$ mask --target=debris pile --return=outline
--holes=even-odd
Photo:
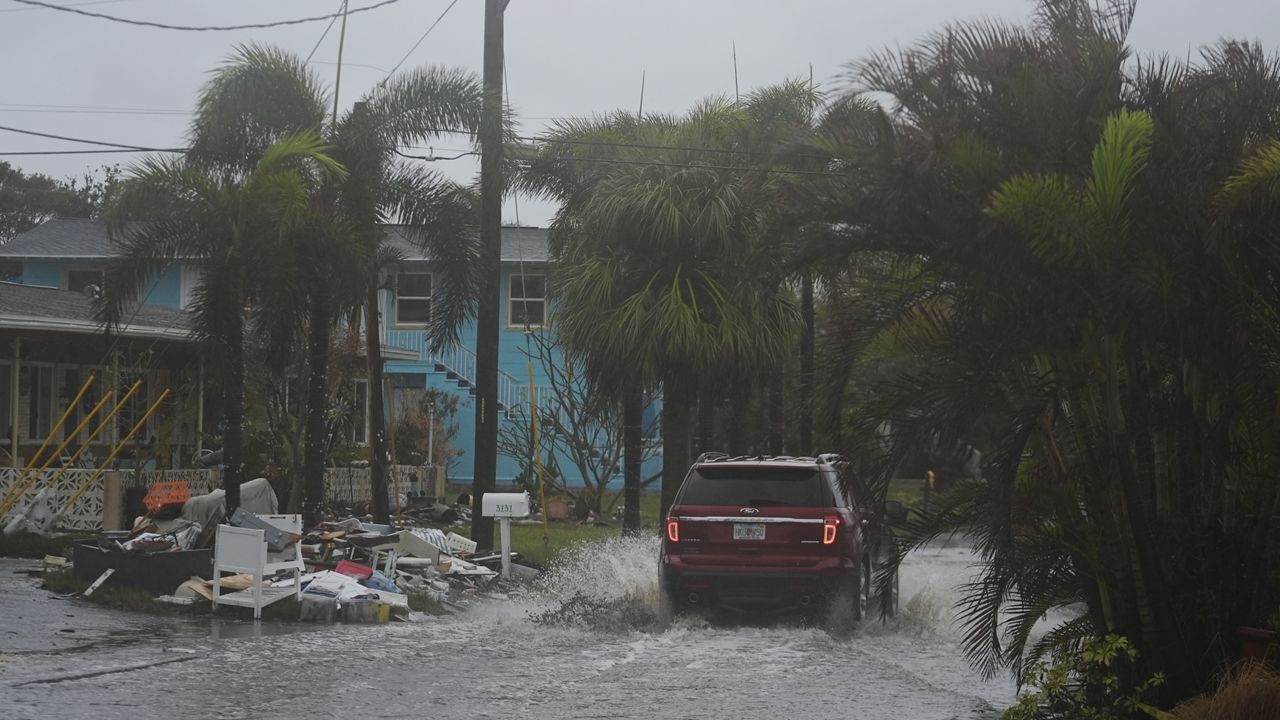
[[[131,531],[108,533],[76,544],[71,568],[84,581],[95,579],[147,589],[161,601],[181,605],[236,605],[253,608],[256,619],[264,607],[289,597],[297,599],[301,621],[383,623],[392,618],[410,618],[415,611],[458,612],[482,597],[508,598],[540,574],[538,569],[525,564],[511,565],[511,583],[500,580],[501,554],[478,550],[476,543],[457,533],[429,527],[402,527],[366,522],[356,517],[303,529],[298,515],[278,515],[275,495],[263,478],[242,485],[242,505],[228,520],[224,517],[221,491],[194,497],[173,486],[150,495],[167,501],[148,504],[148,515],[136,519]],[[448,523],[459,521],[457,510],[436,503],[421,510]]]

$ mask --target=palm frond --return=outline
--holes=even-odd
[[[250,44],[237,46],[222,68],[215,71],[198,95],[196,111],[190,126],[191,156],[194,162],[232,168],[247,172],[271,144],[289,135],[305,130],[319,132],[324,124],[328,98],[318,78],[295,54],[276,48]]]

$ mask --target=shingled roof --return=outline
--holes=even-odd
[[[21,259],[105,259],[115,254],[104,223],[97,220],[69,218],[54,218],[0,245],[0,258]],[[546,262],[548,258],[548,231],[544,228],[502,227],[502,262]],[[420,247],[407,234],[402,225],[386,225],[385,229],[391,245],[401,251],[407,260],[427,260]]]
[[[0,328],[68,332],[82,334],[93,334],[105,332],[95,317],[91,298],[81,293],[52,288],[0,281]],[[183,339],[190,337],[191,317],[187,311],[151,305],[141,305],[126,320],[118,333],[126,336],[165,337]]]

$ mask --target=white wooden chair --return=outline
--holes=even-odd
[[[262,608],[287,596],[299,597],[301,592],[300,579],[305,570],[300,543],[295,542],[280,553],[270,553],[262,530],[218,525],[214,556],[213,609],[222,604],[253,607],[255,619],[260,619]],[[252,574],[253,578],[252,586],[246,590],[225,594],[221,593],[221,577],[224,572]],[[298,534],[302,528],[300,515],[259,515],[261,519],[287,532]],[[284,587],[264,587],[263,580],[283,570],[291,571],[292,584]]]

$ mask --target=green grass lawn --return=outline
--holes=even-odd
[[[512,550],[535,565],[544,566],[553,561],[559,553],[583,542],[601,540],[619,536],[621,532],[621,522],[613,521],[605,525],[588,525],[572,521],[548,521],[545,535],[543,524],[520,521],[512,524]],[[657,493],[642,493],[640,506],[642,527],[649,533],[657,533],[659,527],[658,518],[661,496]],[[463,536],[470,537],[470,527],[461,526],[447,529]],[[500,543],[495,523],[494,548]]]
[[[923,507],[924,480],[913,478],[898,478],[891,481],[887,494],[886,499],[899,501],[909,508],[919,508]]]

